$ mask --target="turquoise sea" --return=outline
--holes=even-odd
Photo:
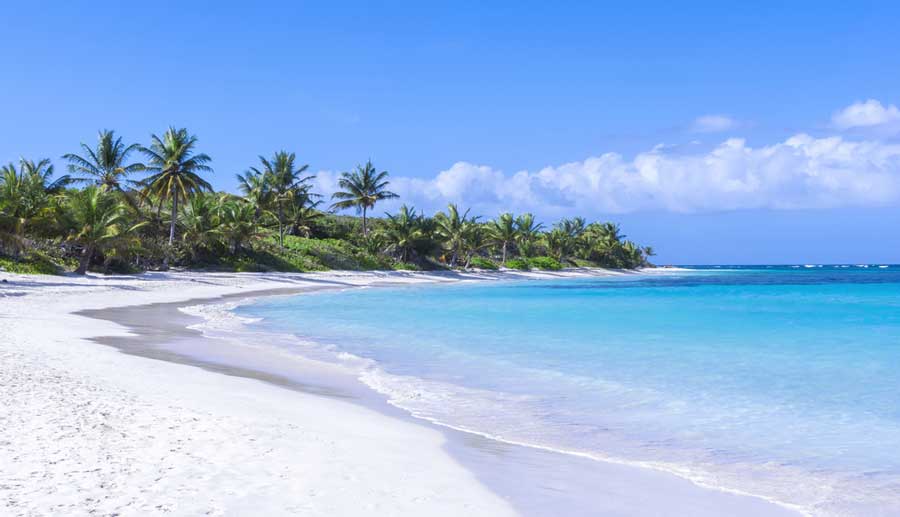
[[[239,315],[260,319],[257,328],[298,337],[271,345],[358,366],[360,379],[415,416],[500,440],[665,470],[688,478],[704,486],[758,495],[820,515],[900,515],[900,266],[759,266],[702,268],[650,274],[595,278],[461,283],[407,287],[355,289],[264,300],[236,309]]]

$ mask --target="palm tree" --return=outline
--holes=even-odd
[[[258,221],[271,197],[268,182],[266,176],[258,171],[251,170],[242,175],[237,173],[238,186],[246,201],[254,207],[255,216]]]
[[[66,207],[75,227],[68,238],[84,247],[75,274],[85,274],[94,256],[95,252],[111,245],[115,240],[133,232],[145,223],[141,223],[130,227],[125,226],[124,208],[118,200],[100,187],[92,185],[80,191],[75,191],[66,198]]]
[[[323,202],[320,200],[313,201],[309,194],[295,196],[290,205],[288,205],[285,215],[289,225],[291,233],[304,237],[308,237],[312,234],[315,223],[325,216],[317,207]]]
[[[644,246],[642,249],[643,258],[644,265],[651,266],[650,258],[656,255],[655,250],[650,246]]]
[[[341,200],[332,204],[332,209],[344,209],[353,207],[362,213],[363,229],[364,236],[368,234],[367,219],[367,210],[373,208],[378,201],[399,197],[394,193],[385,189],[390,184],[386,179],[389,173],[385,171],[377,172],[370,160],[363,166],[357,166],[356,171],[343,173],[338,185],[344,190],[333,193],[332,198]]]
[[[388,249],[397,255],[402,262],[407,262],[410,257],[422,244],[424,236],[422,227],[423,215],[416,213],[415,209],[404,204],[396,215],[388,214],[384,232],[385,239],[388,243]]]
[[[493,243],[501,247],[502,253],[502,259],[501,263],[505,266],[507,258],[508,246],[515,242],[519,234],[518,228],[516,224],[516,220],[511,213],[503,213],[495,220],[490,222],[488,228],[488,234]]]
[[[465,260],[463,268],[468,269],[472,259],[478,251],[486,247],[490,242],[488,239],[488,233],[483,225],[477,224],[474,219],[467,223],[468,230],[465,234],[464,245]]]
[[[571,237],[575,239],[579,238],[584,232],[586,228],[585,220],[581,217],[577,217],[570,219],[562,219],[557,225],[557,227],[566,233]]]
[[[254,179],[249,181],[256,183],[261,176],[268,197],[267,201],[271,202],[275,206],[279,227],[279,242],[282,249],[284,248],[285,214],[285,207],[292,203],[295,197],[308,194],[311,187],[308,182],[316,176],[303,176],[309,165],[295,166],[295,153],[289,153],[285,151],[278,151],[271,160],[258,156],[262,166],[261,170],[254,167],[249,168],[247,175]],[[246,178],[238,178],[248,182]]]
[[[628,240],[622,244],[622,249],[624,256],[624,260],[620,267],[631,268],[640,267],[644,262],[643,249],[632,241]]]
[[[446,214],[442,212],[435,215],[436,233],[443,241],[443,245],[451,254],[450,267],[454,267],[459,257],[463,255],[469,243],[467,242],[473,229],[476,225],[477,217],[468,218],[469,209],[461,214],[456,204],[449,204]]]
[[[104,188],[121,191],[123,182],[127,181],[128,175],[143,170],[145,165],[138,163],[128,163],[128,158],[131,153],[141,149],[139,144],[124,145],[121,137],[116,138],[114,132],[109,130],[99,131],[97,147],[93,149],[88,145],[80,143],[85,155],[66,154],[62,157],[69,162],[68,169],[71,174],[78,176],[75,181],[96,183]]]
[[[532,256],[535,241],[539,238],[543,225],[542,223],[536,223],[534,216],[531,212],[519,216],[516,220],[517,236],[517,246],[521,255],[528,257]]]
[[[191,258],[196,261],[200,255],[201,250],[209,251],[218,240],[219,236],[217,229],[218,225],[218,206],[221,201],[213,194],[199,194],[189,199],[180,215],[180,222],[182,229],[182,240],[188,245]]]
[[[140,147],[149,160],[145,169],[153,173],[143,181],[145,197],[149,195],[159,196],[160,202],[171,200],[172,205],[168,245],[172,246],[174,242],[179,198],[188,199],[197,193],[204,191],[212,191],[211,185],[201,177],[200,173],[213,171],[207,164],[212,160],[208,155],[195,153],[197,137],[188,133],[187,129],[177,129],[170,127],[161,138],[151,134],[151,147]],[[168,256],[164,260],[164,265],[168,265]]]
[[[233,255],[241,251],[244,243],[258,235],[258,226],[255,220],[255,214],[252,206],[237,200],[223,200],[219,207],[219,222],[218,231],[227,244],[229,251]]]
[[[574,237],[568,230],[572,228],[567,228],[565,224],[558,224],[556,227],[546,234],[547,246],[551,255],[562,263],[569,257],[574,250],[576,242]]]
[[[17,255],[22,248],[26,226],[38,216],[48,205],[52,196],[59,194],[70,181],[69,176],[63,176],[55,180],[51,179],[54,173],[54,169],[48,158],[35,162],[21,157],[18,170],[12,162],[0,168],[0,211],[3,221],[3,240]]]

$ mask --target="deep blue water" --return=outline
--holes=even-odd
[[[477,283],[352,290],[267,300],[237,309],[243,315],[262,318],[260,329],[286,331],[317,343],[337,360],[359,360],[361,379],[419,417],[501,439],[619,461],[639,463],[674,472],[706,485],[756,494],[826,515],[900,515],[900,267],[868,266],[735,266],[606,278]],[[301,354],[310,352],[305,345],[281,343]]]

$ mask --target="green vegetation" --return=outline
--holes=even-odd
[[[333,269],[372,270],[421,270],[454,268],[558,270],[569,265],[630,268],[646,266],[654,251],[627,240],[615,223],[588,223],[582,218],[564,219],[547,229],[530,214],[504,213],[487,222],[454,204],[431,217],[405,204],[395,213],[375,218],[372,213],[378,203],[398,196],[389,190],[388,171],[378,171],[370,161],[342,174],[338,193],[313,193],[313,176],[305,174],[309,166],[298,162],[295,153],[280,150],[237,176],[240,195],[214,191],[209,181],[211,157],[199,151],[199,140],[186,129],[168,128],[161,137],[151,134],[149,147],[126,143],[112,131],[101,131],[94,146],[81,144],[80,154],[64,154],[70,175],[56,175],[50,159],[20,161],[0,167],[0,266],[4,271],[49,274],[67,271],[131,272],[176,267],[244,271],[311,271]],[[333,210],[355,209],[360,217],[335,214]],[[320,207],[326,195],[334,201],[328,213]],[[142,155],[146,163],[135,160]]]
[[[530,269],[528,259],[524,258],[515,258],[507,261],[506,266],[510,269],[526,271]]]
[[[555,259],[551,257],[543,256],[541,257],[535,257],[526,259],[528,264],[532,269],[549,270],[558,270],[562,269],[562,265]]]
[[[499,269],[498,265],[490,259],[479,256],[475,256],[470,261],[470,267],[479,269],[494,270]]]

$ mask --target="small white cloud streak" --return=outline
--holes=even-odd
[[[836,112],[832,117],[832,125],[837,129],[870,128],[876,126],[892,125],[900,123],[900,110],[894,105],[884,105],[879,101],[874,99],[870,99],[863,102],[857,102],[846,107]]]
[[[735,120],[726,115],[715,114],[698,117],[692,124],[691,130],[696,133],[714,133],[726,131],[736,128],[738,125]]]
[[[520,171],[510,175],[489,166],[458,162],[430,179],[392,177],[390,188],[401,196],[400,200],[379,205],[376,213],[394,209],[402,202],[430,212],[442,209],[449,203],[457,203],[489,218],[503,211],[532,212],[546,218],[578,215],[589,216],[646,211],[664,211],[687,213],[749,209],[814,209],[853,206],[883,206],[900,202],[900,145],[874,141],[850,141],[841,137],[815,138],[805,134],[798,134],[781,143],[753,148],[741,139],[728,139],[709,151],[690,154],[676,154],[660,146],[627,159],[616,152],[534,171]],[[329,196],[336,189],[338,174],[324,171],[317,177],[317,191]]]

